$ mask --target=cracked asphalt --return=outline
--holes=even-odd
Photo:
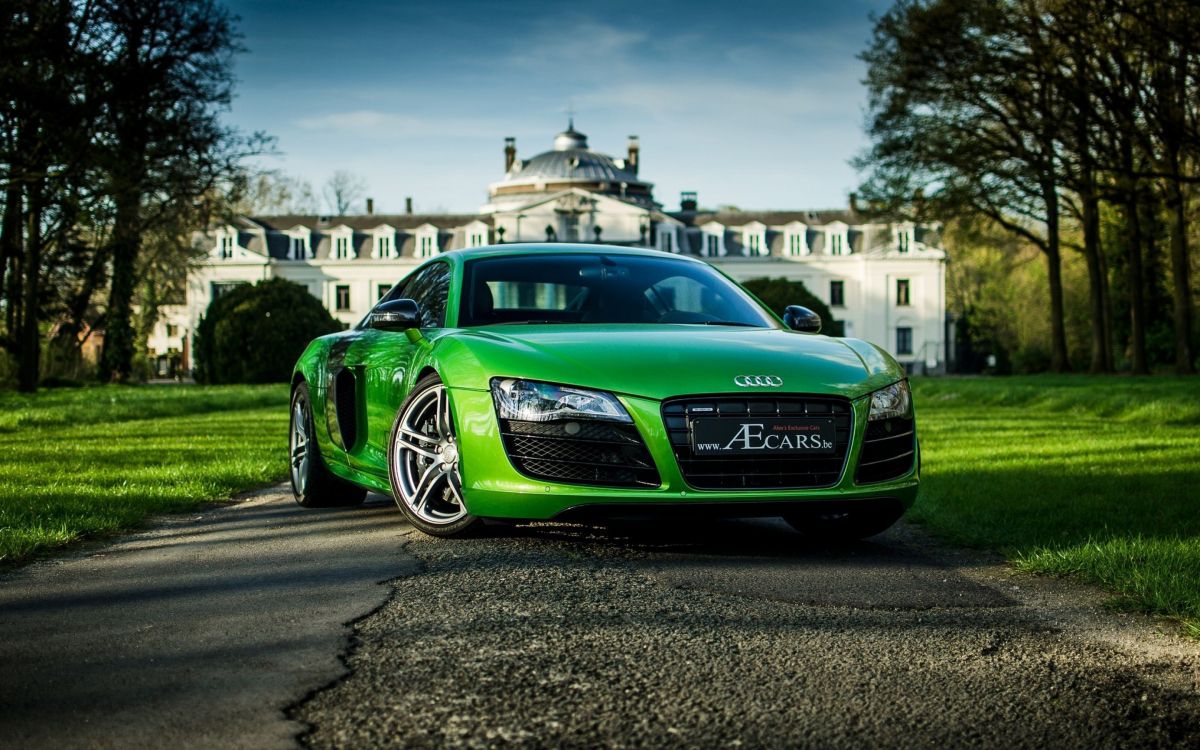
[[[943,547],[905,523],[870,541],[839,547],[807,542],[780,521],[717,521],[691,525],[524,525],[465,540],[433,540],[410,529],[388,499],[372,495],[363,509],[300,510],[282,487],[253,494],[235,505],[161,519],[150,529],[0,575],[0,748],[127,747],[813,747],[1200,748],[1200,646],[1150,618],[1108,610],[1102,594],[1072,582],[1018,575],[993,555]]]
[[[1140,619],[1105,611],[1096,595],[1073,586],[1014,575],[995,558],[939,548],[919,531],[903,525],[873,540],[841,548],[807,544],[781,521],[721,521],[692,526],[636,525],[606,528],[538,523],[474,540],[438,540],[410,532],[405,550],[423,563],[422,573],[396,582],[393,595],[378,612],[356,624],[345,677],[290,711],[311,728],[301,739],[311,747],[905,747],[1104,748],[1200,747],[1200,649]]]

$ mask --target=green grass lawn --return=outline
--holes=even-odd
[[[184,386],[98,387],[44,391],[34,396],[0,393],[0,562],[13,562],[51,547],[133,526],[151,513],[183,510],[202,502],[227,498],[232,494],[286,477],[287,385],[263,386],[202,387]]]
[[[1000,379],[917,379],[914,384],[923,453],[923,493],[910,517],[951,541],[1002,550],[1021,569],[1042,573],[1072,575],[1099,584],[1120,595],[1119,605],[1177,617],[1194,636],[1200,631],[1200,379],[1042,376]]]
[[[1002,550],[1023,570],[1076,576],[1100,584],[1120,595],[1122,605],[1176,617],[1200,637],[1200,379],[1045,377],[916,379],[915,388],[924,457],[923,495],[909,517],[954,542]],[[15,561],[53,546],[135,525],[150,513],[183,509],[286,477],[287,387],[277,386],[92,388],[43,392],[34,397],[0,393],[0,561]]]

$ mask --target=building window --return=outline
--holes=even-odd
[[[383,299],[387,295],[390,290],[390,286],[386,284],[377,284],[377,299]]]
[[[436,254],[437,250],[436,245],[436,235],[428,234],[430,235],[424,235],[419,238],[419,252],[421,257],[431,257]]]
[[[347,236],[339,236],[334,239],[334,255],[336,259],[345,259],[349,257],[350,251],[350,238]]]
[[[394,237],[391,235],[376,235],[376,258],[389,258],[393,257],[394,249]]]
[[[487,244],[486,231],[476,231],[470,233],[468,237],[468,247],[480,247]]]
[[[178,335],[178,325],[168,324],[166,326],[166,334],[168,338],[172,338]]]
[[[338,285],[335,289],[336,311],[350,311],[350,287],[347,285]]]
[[[830,305],[836,307],[844,307],[844,281],[840,280],[831,280],[829,290]]]
[[[752,233],[747,235],[746,240],[746,245],[750,255],[759,255],[761,250],[761,236],[757,233]]]
[[[706,255],[710,257],[715,257],[719,255],[720,239],[716,234],[708,234],[706,237]]]
[[[659,249],[666,252],[674,252],[674,234],[672,230],[659,231]]]
[[[896,350],[898,355],[911,355],[913,351],[912,348],[912,327],[897,327],[896,332]]]
[[[795,256],[806,254],[806,249],[803,235],[798,232],[788,235],[788,246],[789,254]]]
[[[234,241],[234,236],[231,234],[224,234],[220,240],[220,255],[221,259],[230,259],[233,257]]]
[[[215,300],[239,286],[248,282],[211,282],[210,291],[212,300]]]
[[[910,283],[908,279],[897,279],[896,284],[896,302],[897,306],[906,306],[910,305]]]
[[[843,234],[840,233],[830,234],[830,255],[844,255],[845,238]]]
[[[906,253],[910,250],[911,235],[911,231],[907,229],[902,229],[898,231],[897,238],[898,250],[902,253]]]
[[[308,254],[307,249],[307,244],[304,238],[300,237],[292,237],[290,240],[290,255],[293,260],[300,260],[307,259]]]

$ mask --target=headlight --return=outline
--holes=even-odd
[[[613,395],[603,392],[510,378],[496,378],[491,381],[491,389],[498,414],[503,419],[540,422],[562,419],[588,419],[632,423],[631,417]]]
[[[868,421],[872,421],[898,417],[903,418],[912,418],[912,403],[910,389],[906,380],[901,380],[871,394],[871,401]]]

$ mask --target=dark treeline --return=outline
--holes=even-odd
[[[1064,252],[1080,252],[1087,267],[1091,371],[1108,373],[1121,364],[1135,373],[1149,372],[1148,333],[1159,321],[1149,315],[1161,306],[1170,321],[1174,368],[1181,373],[1195,372],[1194,296],[1189,242],[1191,193],[1200,176],[1200,7],[1187,0],[902,0],[876,22],[873,40],[862,56],[868,65],[870,148],[857,160],[867,179],[861,190],[876,209],[918,218],[987,222],[1039,248],[1047,266],[1048,295],[1012,315],[1047,314],[1050,322],[1049,367],[1056,372],[1069,369],[1062,274]]]
[[[243,156],[263,150],[262,136],[243,137],[219,123],[219,113],[229,105],[233,82],[231,63],[238,44],[232,17],[211,0],[5,0],[0,18],[0,295],[0,345],[16,365],[19,388],[35,389],[44,370],[43,353],[65,361],[78,360],[79,348],[89,331],[104,330],[99,376],[104,380],[129,380],[140,339],[166,289],[177,288],[191,250],[187,237],[228,195]]]

